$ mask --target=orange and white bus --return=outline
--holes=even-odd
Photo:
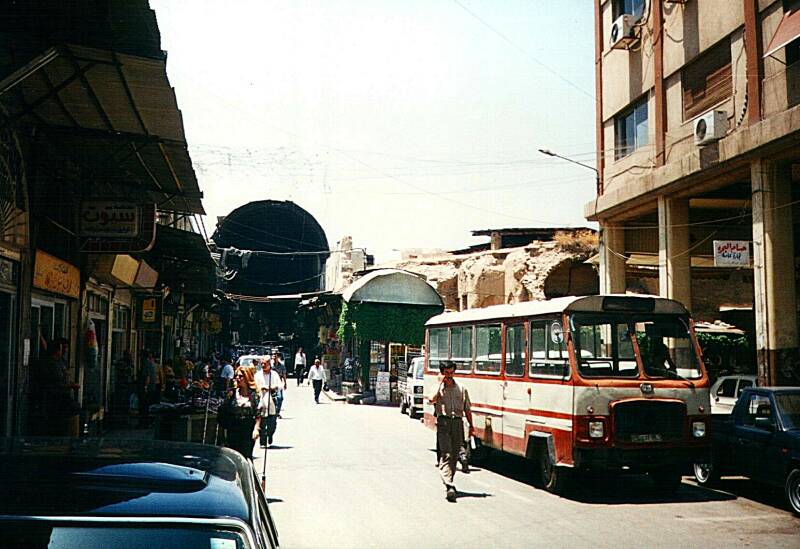
[[[708,452],[710,402],[707,377],[689,313],[680,302],[652,296],[597,295],[584,297],[568,297],[439,314],[426,323],[425,394],[430,397],[438,390],[440,362],[449,361],[456,365],[456,379],[469,390],[476,432],[484,446],[530,458],[537,463],[545,489],[559,491],[572,470],[614,469],[647,472],[661,489],[676,489],[688,464]],[[424,414],[425,424],[434,428],[433,408],[426,399]]]

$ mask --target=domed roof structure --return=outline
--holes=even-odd
[[[249,258],[246,268],[241,269],[233,279],[227,283],[227,291],[232,294],[259,296],[294,294],[320,290],[324,285],[324,266],[329,253],[329,246],[324,230],[312,215],[292,201],[263,200],[251,202],[236,209],[220,222],[212,237],[218,248],[236,248],[242,250],[270,252],[266,254],[255,254]]]

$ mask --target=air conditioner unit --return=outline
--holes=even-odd
[[[637,40],[635,29],[635,25],[638,21],[638,17],[632,14],[623,14],[616,19],[611,26],[610,37],[610,45],[612,49],[627,49],[631,44]]]
[[[709,144],[717,141],[726,135],[728,128],[728,121],[727,112],[722,110],[713,110],[705,113],[694,120],[694,141],[696,145],[700,146]]]

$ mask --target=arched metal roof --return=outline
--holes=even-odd
[[[367,274],[357,280],[343,291],[342,297],[345,302],[378,303],[384,303],[443,307],[443,302],[441,297],[435,289],[423,278],[418,275],[405,271],[393,269],[378,269]]]

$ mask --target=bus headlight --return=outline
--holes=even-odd
[[[423,386],[419,385],[418,385],[414,387],[414,393],[417,394],[422,394],[424,389]]]
[[[588,424],[589,429],[588,430],[590,438],[604,438],[604,423],[601,421],[590,421]]]
[[[695,438],[703,438],[706,434],[706,423],[703,421],[694,421],[692,424],[692,433]]]

